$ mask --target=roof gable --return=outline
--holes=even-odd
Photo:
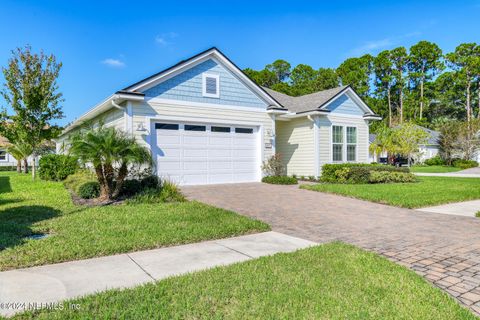
[[[237,82],[242,83],[243,88],[247,88],[252,94],[257,96],[256,100],[261,100],[266,106],[276,108],[284,109],[279,103],[249,78],[230,60],[222,53],[217,48],[213,47],[198,54],[171,67],[129,86],[123,89],[122,92],[138,92],[142,93],[172,78],[174,78],[192,68],[210,60],[210,65],[212,61],[221,66],[230,73],[230,77],[236,78]],[[177,78],[174,82],[179,83]]]
[[[143,91],[145,95],[146,99],[153,98],[186,101],[190,101],[204,103],[264,108],[268,108],[269,104],[243,82],[232,72],[216,59],[210,58],[184,70],[180,73]],[[213,75],[218,76],[219,82],[219,92],[220,94],[218,98],[206,97],[202,94],[203,78],[203,74]]]

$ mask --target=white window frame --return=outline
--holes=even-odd
[[[345,128],[345,161],[348,162],[357,162],[358,152],[358,128],[355,126],[346,125]],[[355,128],[355,143],[349,143],[348,140],[348,128]],[[355,147],[355,159],[353,160],[348,160],[348,146],[350,145],[354,145]]]
[[[0,151],[4,151],[5,153],[5,159],[0,159],[0,162],[8,162],[8,154],[6,150],[7,149],[0,149]]]
[[[358,135],[358,126],[353,124],[344,124],[332,123],[330,127],[330,163],[358,163],[358,149],[359,144]],[[333,143],[333,128],[334,126],[338,127],[342,127],[343,140],[341,144],[342,145],[342,161],[333,160],[333,145],[336,144],[340,144],[340,143]],[[347,127],[356,128],[356,137],[355,160],[347,161],[347,149],[348,145],[354,145],[351,143],[347,143]]]
[[[219,98],[220,96],[220,76],[217,74],[203,73],[202,76],[202,96],[212,98]],[[207,93],[206,90],[206,79],[207,77],[216,79],[216,94]]]

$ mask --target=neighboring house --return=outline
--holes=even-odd
[[[299,97],[292,97],[258,86],[216,48],[211,48],[154,75],[118,91],[70,124],[57,140],[57,152],[64,146],[68,147],[68,138],[71,133],[80,130],[86,122],[94,125],[100,123],[123,130],[150,149],[155,163],[154,169],[159,176],[171,179],[182,185],[261,181],[261,164],[276,152],[281,153],[289,174],[319,176],[322,164],[334,162],[366,162],[368,158],[368,125],[370,121],[379,119],[350,87],[346,86]]]
[[[440,132],[436,131],[420,126],[417,126],[425,131],[428,135],[427,143],[419,146],[419,152],[418,156],[414,159],[416,163],[417,162],[423,163],[426,160],[436,156],[439,152],[439,140]],[[386,162],[387,155],[386,151],[379,154],[369,152],[369,161],[372,162],[382,162],[382,163]],[[376,135],[371,133],[369,139],[370,145],[375,141]]]
[[[15,167],[17,166],[17,162],[15,158],[7,152],[7,148],[10,144],[10,142],[5,138],[1,136],[0,137],[0,167]],[[28,157],[28,162],[30,165],[33,160],[33,157]],[[37,164],[38,166],[38,162],[37,160]]]

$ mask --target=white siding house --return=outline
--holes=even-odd
[[[276,152],[280,152],[289,174],[318,176],[322,164],[332,162],[366,162],[368,157],[368,122],[379,118],[363,102],[350,87],[341,87],[301,97],[290,97],[257,85],[216,48],[211,48],[154,75],[116,92],[68,126],[57,140],[57,152],[61,152],[61,146],[68,143],[69,134],[83,128],[86,123],[101,123],[123,130],[150,149],[155,163],[154,170],[159,176],[173,180],[182,185],[261,181],[261,164]],[[332,125],[343,129],[342,146],[333,146]],[[340,150],[342,154],[333,159],[332,149]]]

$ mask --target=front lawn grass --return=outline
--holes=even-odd
[[[442,173],[457,172],[462,170],[463,169],[451,166],[440,166],[434,165],[436,166],[412,166],[410,169],[411,172],[418,173]]]
[[[333,184],[323,183],[312,185],[302,185],[301,188],[316,191],[333,193],[366,200],[396,206],[408,208],[414,208],[425,207],[440,204],[465,201],[469,200],[480,199],[480,179],[472,178],[436,177],[418,177],[420,182],[414,183],[369,184]]]
[[[77,311],[67,307],[59,311],[41,311],[18,315],[15,319],[28,319],[36,316],[40,319],[222,319],[433,319],[475,319],[474,315],[462,307],[445,293],[431,285],[413,272],[373,253],[340,243],[332,243],[285,254],[279,254],[233,265],[171,278],[132,289],[122,290],[113,290],[73,300],[81,309]]]
[[[46,264],[153,248],[183,244],[269,230],[269,226],[265,223],[242,216],[235,213],[193,201],[188,202],[161,204],[126,204],[97,207],[76,206],[72,204],[70,195],[60,182],[32,181],[31,176],[14,173],[0,172],[0,270]],[[39,240],[29,240],[28,235],[46,233],[49,237]]]

